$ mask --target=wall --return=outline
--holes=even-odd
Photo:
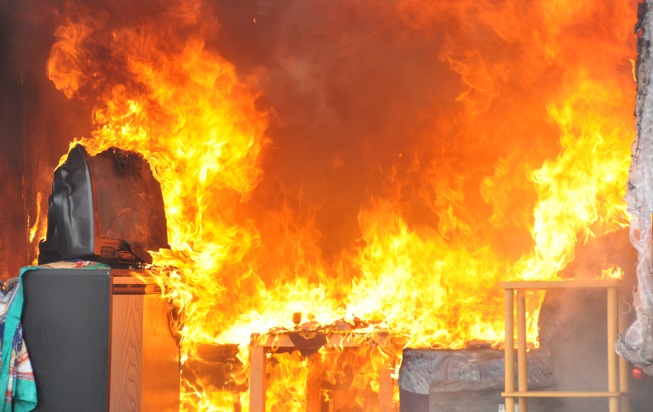
[[[31,242],[29,227],[39,223],[43,226],[45,216],[38,222],[38,205],[46,214],[52,175],[60,157],[67,152],[68,142],[86,132],[90,115],[81,103],[69,101],[61,92],[57,91],[47,77],[46,64],[50,48],[54,38],[53,10],[57,3],[32,0],[19,1],[0,1],[0,174],[3,180],[0,186],[0,277],[4,279],[17,275],[20,267],[31,264],[37,255],[38,234]]]

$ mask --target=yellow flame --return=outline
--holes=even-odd
[[[609,268],[605,269],[601,271],[600,279],[623,279],[624,274],[623,270],[619,267],[615,265],[613,265]]]
[[[263,160],[273,142],[267,131],[272,113],[258,107],[260,71],[248,77],[238,76],[235,66],[205,45],[205,38],[215,32],[218,22],[200,1],[172,3],[162,22],[147,20],[110,29],[108,16],[80,11],[57,28],[48,68],[50,79],[68,97],[92,95],[96,100],[91,137],[77,138],[93,155],[113,146],[143,154],[161,185],[166,211],[170,249],[153,251],[161,282],[179,309],[183,364],[199,359],[198,345],[238,344],[245,371],[237,380],[246,381],[251,334],[294,330],[293,314],[301,313],[303,326],[359,325],[361,333],[389,333],[396,339],[393,348],[323,349],[312,361],[329,367],[320,369],[324,382],[338,382],[341,364],[352,365],[352,403],[370,408],[366,393],[377,391],[380,368],[398,368],[402,347],[464,348],[467,342],[479,340],[497,343],[503,340],[503,294],[498,284],[505,280],[554,279],[574,257],[575,246],[628,225],[623,199],[632,137],[632,101],[635,91],[626,57],[632,52],[631,37],[622,34],[634,18],[633,6],[560,1],[528,6],[505,2],[499,7],[484,7],[485,2],[430,2],[403,0],[392,9],[387,19],[398,19],[409,40],[417,31],[425,36],[443,27],[441,18],[456,29],[437,37],[440,48],[432,57],[452,75],[452,101],[423,103],[419,127],[399,137],[418,140],[415,150],[392,157],[393,165],[375,164],[362,175],[383,174],[378,192],[366,198],[357,213],[360,236],[355,244],[332,256],[324,256],[315,217],[324,205],[297,206],[304,198],[283,191],[283,183],[270,192],[256,193],[266,172]],[[269,354],[268,406],[272,410],[305,410],[309,360],[297,354]],[[186,379],[181,403],[184,410],[227,410],[237,403],[248,408],[248,396]],[[538,305],[529,308],[529,340],[535,343]],[[597,15],[615,23],[578,35],[576,23],[590,30]],[[326,391],[325,396],[338,403],[342,393]],[[345,161],[337,155],[330,163],[337,170]],[[444,109],[453,116],[430,116]]]

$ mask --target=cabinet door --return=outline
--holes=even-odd
[[[39,402],[35,412],[73,412],[104,411],[108,410],[109,372],[110,281],[109,270],[53,269],[30,270],[23,275],[24,301],[22,321],[25,339],[34,371]]]
[[[158,412],[179,411],[179,388],[180,384],[179,351],[175,335],[170,324],[171,308],[167,300],[162,299],[159,287],[144,276],[131,276],[127,271],[113,270],[112,275],[113,286],[111,328],[111,346],[110,363],[111,367],[110,396],[110,412],[123,412],[154,411]]]
[[[111,321],[111,389],[110,398],[111,412],[140,411],[155,411],[160,412],[179,411],[179,349],[169,324],[170,306],[157,294],[115,294],[113,298],[113,307]]]

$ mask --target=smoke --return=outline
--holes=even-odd
[[[255,78],[258,82],[258,109],[269,114],[269,145],[261,156],[263,176],[248,205],[260,223],[281,210],[290,209],[300,224],[312,224],[318,229],[319,246],[327,258],[353,246],[360,237],[359,214],[381,199],[389,199],[409,225],[435,227],[444,239],[473,235],[513,258],[531,249],[532,210],[537,198],[530,173],[561,150],[559,127],[550,119],[550,105],[565,95],[581,75],[599,81],[629,74],[627,51],[622,45],[631,36],[634,4],[580,2],[572,7],[524,2],[453,2],[326,0],[308,2],[296,0],[197,1],[120,1],[103,4],[69,0],[57,2],[51,12],[40,6],[37,20],[46,21],[57,38],[68,37],[82,44],[83,55],[60,53],[68,60],[52,61],[65,76],[50,75],[55,86],[74,99],[62,106],[91,107],[102,103],[120,83],[127,92],[145,87],[134,75],[123,48],[134,45],[119,36],[126,28],[138,32],[143,40],[155,39],[157,51],[174,53],[192,41],[233,63],[241,79]],[[89,120],[76,115],[69,123],[68,138],[88,134]],[[156,65],[156,54],[143,48],[142,57]],[[17,6],[9,6],[15,15],[32,16]]]
[[[276,17],[276,21],[267,23],[264,16],[256,20],[264,28],[273,28],[260,64],[265,68],[264,99],[274,110],[270,132],[273,144],[266,158],[265,169],[268,180],[281,181],[289,196],[302,196],[302,204],[314,207],[324,249],[334,251],[349,245],[357,236],[357,214],[373,198],[402,197],[407,194],[415,200],[419,188],[409,187],[409,179],[419,185],[419,179],[410,178],[425,171],[419,164],[441,153],[455,138],[456,123],[446,124],[445,119],[455,119],[455,113],[445,102],[454,102],[458,81],[438,58],[436,51],[442,37],[424,38],[406,29],[392,14],[392,6],[386,3],[342,2],[337,8],[327,2],[306,3],[289,2],[280,10],[268,13],[269,19]],[[422,216],[422,220],[433,220],[433,216]]]
[[[479,231],[496,238],[499,229],[509,238],[526,239],[534,195],[527,182],[528,171],[559,150],[557,133],[547,120],[546,105],[555,89],[536,86],[559,83],[563,71],[543,57],[532,59],[538,45],[529,44],[528,33],[515,32],[522,27],[497,27],[493,24],[517,24],[513,15],[503,15],[491,5],[476,2],[479,6],[435,6],[432,10],[420,3],[385,1],[294,1],[272,2],[261,1],[235,5],[230,2],[215,2],[215,9],[222,26],[215,47],[243,73],[264,69],[261,104],[273,113],[269,133],[273,143],[265,155],[263,187],[281,187],[288,197],[301,199],[299,208],[314,208],[297,212],[316,216],[316,223],[322,235],[321,246],[329,254],[351,245],[358,235],[357,215],[362,208],[371,206],[372,199],[393,198],[409,223],[443,227],[450,218],[441,213],[452,206],[454,215],[476,223]],[[493,179],[495,192],[520,192],[520,198],[511,202],[479,194],[488,187],[487,178]],[[506,219],[494,219],[495,227],[486,225],[496,213]],[[527,12],[531,7],[525,4],[511,13]],[[499,170],[510,164],[514,172],[508,175]],[[497,16],[497,22],[489,22],[491,12]],[[527,139],[530,145],[518,144]]]
[[[26,186],[31,193],[49,193],[49,175],[73,138],[92,135],[104,126],[99,115],[129,113],[109,128],[108,135],[139,123],[132,134],[148,137],[146,151],[165,152],[167,170],[210,183],[177,197],[176,218],[188,211],[188,240],[180,254],[196,246],[194,263],[209,266],[207,277],[185,279],[195,319],[206,322],[198,339],[210,340],[235,323],[248,339],[252,331],[266,331],[277,319],[255,322],[276,307],[272,291],[281,294],[291,314],[317,302],[323,312],[349,304],[346,294],[375,320],[425,319],[411,326],[410,332],[454,312],[451,326],[463,318],[461,308],[475,309],[469,297],[491,306],[483,316],[501,319],[497,282],[515,267],[518,275],[544,266],[551,276],[572,258],[575,236],[606,232],[598,222],[605,210],[571,210],[574,204],[611,207],[617,203],[628,157],[627,121],[632,111],[630,56],[635,1],[580,2],[365,0],[172,0],[92,2],[67,0],[55,2],[53,10],[23,27],[39,30],[39,45],[27,49],[39,58],[21,55],[19,44],[4,36],[0,51],[35,67],[12,73],[12,80],[25,93],[20,112],[25,117],[10,127],[23,130],[19,153],[28,160]],[[222,123],[194,102],[219,106]],[[618,166],[597,184],[590,178],[613,164]],[[337,271],[337,287],[316,277]],[[607,189],[579,193],[572,190],[586,184],[596,188],[605,184]],[[232,160],[224,155],[238,145],[248,148]],[[221,147],[205,143],[223,132],[235,141],[217,139]],[[386,303],[391,309],[362,308],[372,301]],[[172,89],[152,87],[169,81],[186,87]],[[199,172],[193,155],[210,160]],[[178,194],[176,182],[167,182],[166,193]],[[234,66],[239,82],[233,83],[226,65]],[[263,126],[243,124],[261,114]],[[362,255],[361,264],[346,265],[355,253]],[[173,110],[185,103],[192,110],[181,115]],[[188,139],[199,135],[200,145],[188,148]],[[221,169],[238,183],[228,183],[216,170]],[[556,243],[553,254],[545,250],[545,240]],[[388,236],[384,244],[370,228]],[[549,267],[530,257],[548,259]],[[432,329],[423,335],[438,340]],[[295,281],[293,294],[283,292]],[[617,221],[624,216],[610,209]],[[559,209],[561,213],[535,217]],[[537,231],[541,244],[530,234]]]
[[[29,229],[38,220],[37,201],[39,194],[49,192],[52,171],[57,160],[66,149],[72,133],[77,133],[87,129],[89,110],[68,102],[62,94],[54,89],[44,74],[54,29],[51,17],[51,5],[36,1],[12,2],[0,0],[0,160],[3,183],[0,198],[0,208],[3,212],[0,221],[0,269],[3,278],[17,275],[20,267],[31,264],[35,258],[36,247],[30,238]]]

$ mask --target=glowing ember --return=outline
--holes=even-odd
[[[232,21],[235,6],[196,0],[108,6],[98,11],[70,3],[61,13],[48,67],[50,80],[70,98],[80,98],[95,106],[90,136],[77,139],[93,154],[114,146],[143,154],[163,188],[171,250],[154,251],[154,259],[181,313],[182,361],[198,359],[198,345],[239,344],[245,369],[251,334],[293,328],[293,314],[302,313],[301,324],[310,329],[358,322],[362,333],[389,331],[399,342],[396,353],[359,353],[370,362],[356,370],[353,388],[375,390],[379,367],[390,357],[399,357],[403,346],[463,347],[469,340],[503,341],[503,295],[498,282],[519,279],[552,279],[573,259],[574,246],[628,224],[623,200],[633,132],[634,85],[630,60],[634,53],[635,2],[556,1],[540,2],[419,1],[261,2],[246,21]],[[306,357],[274,355],[267,406],[273,410],[305,410]],[[182,395],[183,410],[223,410],[237,401],[247,406],[247,393],[234,394],[188,382]],[[348,354],[320,351],[323,364]],[[336,379],[333,371],[325,372],[327,381]]]

